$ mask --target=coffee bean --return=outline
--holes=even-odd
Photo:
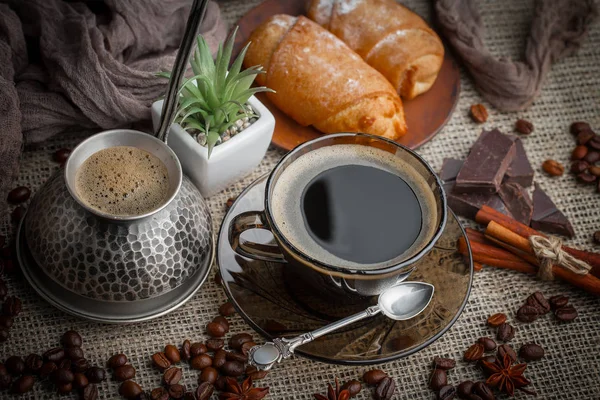
[[[599,177],[600,175],[600,166],[594,165],[593,165],[588,168],[588,172],[593,175],[597,177]]]
[[[152,400],[169,400],[169,395],[167,389],[160,387],[159,387],[152,390],[150,396]]]
[[[470,106],[470,115],[473,121],[478,123],[482,123],[487,121],[488,117],[488,113],[486,107],[482,104],[475,104]]]
[[[588,142],[593,138],[595,137],[595,133],[590,129],[585,129],[587,130],[583,130],[578,133],[576,138],[578,145],[584,145]]]
[[[52,373],[58,369],[58,366],[53,362],[45,362],[42,366],[39,371],[39,374],[41,378],[45,378],[51,376]]]
[[[178,384],[174,384],[169,387],[168,390],[169,395],[174,399],[182,399],[185,393],[185,386]]]
[[[580,161],[576,161],[571,164],[570,171],[575,174],[577,174],[581,173],[585,171],[589,168],[589,163],[586,162],[582,160],[578,160]]]
[[[538,310],[538,314],[544,314],[549,313],[551,309],[550,305],[544,296],[541,292],[537,291],[530,295],[526,300],[526,304],[534,307]]]
[[[0,328],[0,342],[4,342],[8,340],[10,336],[10,333],[8,328]]]
[[[384,377],[378,384],[374,393],[374,398],[377,400],[390,400],[394,394],[396,387],[395,383],[393,379],[389,377]]]
[[[220,272],[218,272],[215,274],[214,281],[217,286],[222,286],[222,278]]]
[[[181,380],[182,376],[182,370],[179,368],[173,367],[166,370],[163,375],[163,382],[167,385],[172,385],[176,384]]]
[[[545,354],[544,349],[540,346],[534,343],[528,343],[530,344],[525,344],[520,348],[519,353],[519,357],[525,361],[529,362],[530,361],[537,361],[543,358]]]
[[[484,348],[485,351],[487,352],[495,350],[497,346],[496,342],[492,339],[488,337],[482,337],[478,339],[478,342],[482,344]]]
[[[202,343],[194,343],[193,345],[192,343],[190,350],[190,354],[191,358],[195,357],[199,355],[207,353],[208,349],[207,346]]]
[[[349,393],[350,397],[355,397],[362,390],[362,386],[360,382],[358,380],[354,379],[347,382],[342,385],[341,390],[347,390]],[[266,371],[258,371],[261,372],[268,372]]]
[[[53,157],[54,161],[55,161],[62,164],[63,163],[67,160],[72,150],[64,148],[62,148],[54,152]]]
[[[73,360],[71,364],[71,369],[75,372],[80,372],[82,373],[87,371],[90,367],[89,361],[83,358],[81,359]]]
[[[0,363],[0,375],[2,375],[9,374],[9,373],[5,366],[3,365],[5,364]]]
[[[213,384],[215,383],[219,376],[219,374],[216,368],[212,367],[208,367],[204,368],[199,376],[198,381],[199,383],[206,382]]]
[[[570,130],[571,134],[576,135],[585,130],[591,130],[591,129],[590,125],[586,122],[576,121],[578,122],[573,122],[570,127]]]
[[[61,368],[64,369],[71,370],[71,360],[66,358],[62,360],[59,362],[58,367],[60,370]]]
[[[464,381],[457,386],[457,394],[459,398],[464,399],[469,399],[470,394],[471,395],[474,384],[474,382],[472,381]]]
[[[71,392],[73,388],[72,383],[66,383],[64,384],[60,384],[56,385],[57,393],[62,395],[71,393]]]
[[[566,306],[568,303],[569,299],[567,296],[561,295],[556,295],[558,296],[553,296],[549,299],[549,303],[553,311],[554,310]]]
[[[491,327],[498,327],[504,323],[506,322],[507,317],[505,314],[501,313],[497,313],[490,316],[487,320],[487,324]]]
[[[532,123],[524,119],[520,119],[516,121],[515,126],[515,131],[522,134],[527,135],[531,134],[534,130],[534,127]]]
[[[582,173],[578,174],[576,178],[578,182],[585,184],[594,184],[597,179],[597,177],[593,175],[586,171]]]
[[[225,364],[226,360],[226,356],[227,352],[222,349],[220,349],[215,352],[213,361],[213,365],[215,368],[219,368],[223,366]]]
[[[579,160],[583,159],[588,152],[588,147],[584,145],[577,145],[572,152],[571,156],[571,160]]]
[[[69,370],[62,368],[58,368],[52,375],[52,381],[57,385],[72,383],[74,379],[74,374]]]
[[[483,355],[484,351],[484,349],[483,345],[479,343],[474,343],[464,354],[463,359],[466,361],[470,362],[479,360]]]
[[[73,386],[74,388],[78,389],[82,389],[88,386],[89,385],[89,381],[85,374],[83,373],[77,372],[79,373],[74,373]]]
[[[99,397],[99,391],[96,385],[92,384],[90,384],[85,387],[81,393],[81,400],[97,400]]]
[[[210,356],[206,354],[201,354],[192,358],[190,361],[190,367],[197,370],[201,370],[207,367],[212,366],[212,360]]]
[[[457,393],[457,389],[453,386],[449,385],[442,387],[438,393],[438,400],[450,400],[454,399]]]
[[[11,219],[14,224],[18,224],[23,218],[25,216],[26,210],[23,206],[18,206],[12,211],[11,215]]]
[[[4,390],[10,388],[12,383],[13,379],[11,375],[7,373],[0,375],[0,390]]]
[[[600,137],[596,135],[597,136],[595,136],[587,142],[587,146],[588,146],[592,149],[599,151],[600,151]]]
[[[171,363],[164,353],[160,352],[159,352],[152,355],[152,359],[154,366],[161,370],[165,370],[171,366]]]
[[[214,352],[224,347],[224,343],[225,343],[223,339],[207,339],[205,348],[208,348],[206,349]]]
[[[542,165],[542,169],[549,175],[554,177],[563,175],[564,171],[564,166],[560,163],[554,160],[549,159],[549,160],[544,161]]]
[[[65,332],[61,338],[61,343],[63,346],[68,348],[73,347],[81,347],[82,345],[82,339],[80,335],[75,331],[72,330]]]
[[[249,360],[248,359],[247,355],[242,354],[233,352],[226,352],[226,359],[229,361],[236,361],[240,362],[245,363]],[[246,343],[251,343],[249,342],[248,342]]]
[[[514,363],[517,359],[517,355],[513,348],[509,345],[505,344],[503,344],[498,347],[497,354],[498,359],[503,360],[505,355],[508,355]]]
[[[225,317],[229,317],[235,314],[235,308],[231,302],[226,302],[219,307],[219,313],[223,316]]]
[[[253,340],[251,335],[247,333],[240,333],[232,336],[229,340],[228,344],[231,349],[239,350],[244,343],[248,342]]]
[[[35,378],[30,375],[24,375],[14,381],[12,385],[11,392],[18,394],[23,394],[28,392],[32,390],[35,382]]]
[[[110,357],[106,365],[110,368],[115,369],[126,364],[128,360],[126,355],[121,353],[114,355]]]
[[[575,308],[569,305],[559,308],[555,311],[555,315],[558,320],[564,322],[570,322],[576,319],[578,315],[578,314]]]
[[[376,385],[381,381],[388,376],[385,372],[379,369],[373,369],[368,371],[363,374],[363,380],[366,384],[371,385]]]
[[[169,360],[172,364],[176,364],[180,362],[181,361],[181,357],[179,351],[174,345],[169,344],[165,346],[164,353],[165,355]]]
[[[95,366],[89,368],[86,372],[86,376],[91,383],[100,383],[106,379],[106,371],[102,368]]]
[[[492,400],[496,399],[491,389],[483,382],[478,382],[476,383],[475,383],[472,389],[473,393],[477,395],[483,400]]]
[[[228,333],[230,327],[229,322],[225,317],[221,316],[218,316],[214,318],[212,322],[215,322],[221,324],[225,330],[225,333]]]
[[[191,357],[191,344],[190,340],[185,339],[180,350],[180,355],[181,357],[184,361],[188,361]]]
[[[226,361],[220,369],[223,374],[227,376],[233,377],[237,377],[243,375],[245,370],[244,364],[242,362],[236,361]]]
[[[24,186],[20,186],[11,190],[8,194],[8,199],[7,197],[8,202],[14,204],[18,204],[27,201],[30,197],[31,193],[30,189]]]
[[[476,366],[485,373],[487,374],[491,374],[492,372],[490,368],[486,365],[486,363],[495,364],[497,360],[495,356],[491,355],[485,355],[477,361]]]
[[[7,358],[4,364],[4,365],[10,374],[16,375],[20,375],[25,371],[26,367],[24,360],[20,357],[18,356],[12,356],[8,358]]]
[[[61,348],[54,348],[47,351],[43,354],[43,358],[47,361],[53,362],[58,364],[65,357],[65,353],[63,349]]]
[[[14,317],[20,314],[22,310],[22,305],[21,301],[18,297],[14,296],[8,296],[5,300],[2,307],[2,311],[5,315],[9,316]]]
[[[255,342],[251,341],[243,344],[240,350],[243,355],[247,358],[250,350],[257,345]]]
[[[78,347],[69,347],[65,349],[65,356],[70,360],[75,360],[79,359],[84,358],[84,353],[82,348]]]
[[[223,337],[226,333],[225,327],[221,324],[216,322],[209,322],[211,323],[207,324],[206,331],[208,335],[215,338],[219,338]]]
[[[441,389],[442,387],[447,385],[448,381],[447,380],[447,375],[445,371],[446,370],[438,369],[434,369],[431,374],[429,380],[429,388],[433,390],[433,391],[437,391]]]
[[[122,383],[119,388],[119,394],[127,399],[136,400],[137,398],[143,391],[140,385],[133,381],[129,380]]]
[[[38,373],[43,365],[43,361],[42,357],[36,354],[31,354],[26,357],[25,361],[25,364],[26,370],[32,373]]]
[[[209,400],[212,395],[214,391],[214,387],[211,383],[207,382],[204,382],[200,383],[196,390],[195,395],[196,399],[199,400]]]
[[[446,370],[450,370],[454,368],[456,364],[456,361],[452,359],[438,357],[436,356],[433,361],[433,367],[439,369]]]
[[[113,373],[113,376],[115,380],[120,382],[134,378],[136,374],[136,372],[135,368],[131,365],[123,365],[116,368]]]
[[[527,305],[522,305],[517,312],[516,317],[519,321],[523,322],[528,323],[535,321],[539,316],[539,312],[537,308],[533,306]]]
[[[588,153],[584,156],[582,160],[588,162],[589,164],[593,164],[600,160],[600,152],[596,151],[588,151]]]
[[[513,339],[514,337],[515,331],[513,327],[509,324],[508,323],[504,323],[498,327],[497,336],[498,341],[507,342]]]

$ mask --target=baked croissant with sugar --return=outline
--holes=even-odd
[[[394,0],[308,0],[307,16],[330,31],[343,41],[369,64],[383,74],[394,86],[402,98],[411,99],[429,90],[433,84],[441,68],[444,57],[444,48],[440,39],[422,18]]]
[[[301,125],[312,126],[325,133],[346,132],[363,132],[386,137],[395,140],[407,133],[402,102],[392,85],[377,71],[364,62],[360,57],[338,38],[305,16],[295,17],[281,14],[273,16],[256,29],[249,38],[250,43],[244,61],[244,66],[262,65],[267,72],[256,77],[256,83],[272,88],[276,92],[266,94],[275,105]]]

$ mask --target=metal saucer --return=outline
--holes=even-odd
[[[119,324],[141,322],[162,316],[176,309],[192,298],[208,277],[215,256],[214,245],[210,250],[210,256],[205,258],[210,262],[204,262],[193,276],[179,287],[160,296],[126,303],[95,300],[70,292],[51,279],[49,279],[35,261],[27,247],[22,223],[18,226],[16,251],[18,262],[25,277],[29,283],[41,297],[55,307],[69,314],[85,319],[103,323],[112,323]]]

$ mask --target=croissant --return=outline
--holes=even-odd
[[[444,48],[440,39],[422,18],[394,0],[309,0],[307,12],[308,17],[333,33],[361,56],[366,62],[384,75],[397,90],[402,98],[411,99],[430,89],[440,71],[444,57]]]
[[[311,125],[324,133],[345,132],[364,132],[386,137],[395,140],[406,133],[406,124],[401,100],[393,87],[381,74],[367,64],[353,51],[335,36],[306,17],[294,17],[282,14],[273,16],[256,29],[249,38],[250,43],[244,61],[245,66],[262,65],[266,70],[266,74],[257,75],[257,83],[273,89],[276,93],[266,93],[270,100],[287,115],[303,126]]]

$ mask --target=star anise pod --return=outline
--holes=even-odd
[[[335,390],[329,382],[327,396],[320,394],[314,394],[315,400],[347,400],[351,398],[349,390],[340,390],[339,380],[335,377]]]
[[[259,400],[264,398],[269,392],[269,387],[261,388],[253,387],[252,379],[249,377],[240,384],[237,380],[227,377],[226,380],[225,390],[219,394],[219,400]]]
[[[494,387],[510,396],[514,396],[515,388],[529,394],[534,394],[534,393],[523,388],[531,384],[531,382],[523,376],[523,374],[527,367],[526,363],[513,365],[512,359],[510,358],[509,354],[505,354],[503,359],[492,363],[486,361],[482,361],[486,368],[491,374],[485,383],[491,387]]]

